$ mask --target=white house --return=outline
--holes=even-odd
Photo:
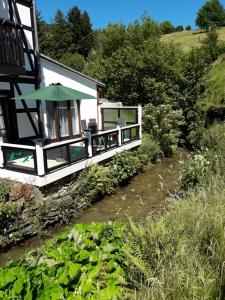
[[[133,148],[141,144],[141,107],[124,107],[100,103],[100,90],[104,88],[104,84],[39,53],[34,0],[0,0],[0,178],[6,178],[40,186],[45,185],[84,168],[93,163],[101,161],[113,156],[117,152]],[[71,101],[38,101],[12,100],[13,96],[22,95],[53,83],[59,83],[65,86],[96,97],[96,99]],[[97,133],[92,134],[88,130],[84,137],[84,132],[92,121],[96,124]]]

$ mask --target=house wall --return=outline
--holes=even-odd
[[[41,75],[42,79],[41,86],[48,86],[53,83],[60,83],[68,87],[91,95],[97,98],[97,88],[96,83],[82,76],[64,68],[54,63],[43,58],[41,58]],[[85,119],[87,123],[90,118],[95,118],[97,121],[97,99],[93,99],[89,100],[81,100],[80,108],[81,120]],[[46,103],[42,102],[42,106],[43,122],[45,126],[45,138],[51,138],[51,134],[48,125],[50,123],[47,116],[46,107]],[[77,116],[77,122],[78,120],[78,114]],[[77,127],[79,126],[77,123]]]
[[[21,101],[15,101],[16,111],[16,121],[18,125],[18,137],[21,138],[31,137],[35,137],[36,135],[32,127],[27,114],[25,112],[17,111],[24,108]],[[19,19],[17,19],[16,14],[13,7],[13,21],[32,28],[32,9],[22,4],[16,3],[19,15]],[[26,93],[35,90],[35,85],[36,81],[35,74],[32,74],[32,76],[26,76],[30,79],[30,83],[24,84],[20,83],[20,76],[15,81],[18,85],[22,93]],[[10,18],[9,8],[9,4],[8,0],[0,0],[0,17],[9,20]],[[10,86],[10,79],[14,84],[14,79],[9,78],[9,82],[2,82],[0,77],[0,91],[11,91],[11,95],[13,95],[12,91],[14,91],[14,96],[18,95],[17,91],[15,87]],[[24,33],[29,50],[34,50],[34,38],[35,32],[32,33],[31,31],[24,29]],[[37,106],[36,101],[27,101],[26,103],[28,108],[36,109],[36,112],[31,112],[31,116],[38,130],[38,119]],[[28,57],[28,53],[24,53],[25,65],[26,71],[32,71]],[[33,63],[35,68],[34,60],[34,56],[31,52],[31,60]],[[7,99],[8,102],[13,100]],[[24,45],[25,48],[25,42]],[[0,72],[1,75],[1,69]]]

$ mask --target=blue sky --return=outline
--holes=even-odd
[[[196,11],[205,3],[205,0],[132,0],[62,0],[36,0],[37,6],[46,21],[51,21],[57,8],[59,8],[65,13],[74,5],[78,6],[81,10],[85,10],[89,13],[94,29],[106,27],[109,22],[113,23],[120,22],[127,24],[139,18],[145,11],[156,21],[170,20],[176,26],[181,24],[185,26],[189,24],[195,26]],[[225,6],[225,0],[220,2]]]

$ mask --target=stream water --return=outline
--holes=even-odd
[[[168,158],[164,158],[157,163],[151,166],[143,173],[135,177],[127,186],[123,187],[113,196],[107,196],[103,199],[84,211],[84,212],[71,219],[69,225],[80,223],[103,222],[113,220],[127,221],[127,215],[139,220],[147,216],[150,212],[159,213],[166,209],[167,204],[170,191],[174,191],[177,187],[177,182],[183,163],[189,156],[188,152],[181,148],[180,147],[173,156]],[[65,227],[65,225],[58,225],[39,236],[28,240],[18,245],[11,248],[7,251],[3,253],[0,253],[0,266],[4,266],[8,261],[20,257],[23,253],[36,248],[44,244],[45,241],[53,237]]]

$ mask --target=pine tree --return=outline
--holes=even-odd
[[[57,10],[55,15],[54,17],[54,21],[52,27],[52,29],[53,51],[52,55],[53,55],[55,59],[60,59],[62,56],[68,49],[70,47],[71,41],[69,26],[69,25],[66,18],[62,12],[61,10]]]
[[[81,31],[81,36],[79,53],[85,57],[86,57],[89,55],[90,51],[94,44],[94,36],[92,28],[92,26],[89,15],[88,14],[85,10],[81,17],[82,24]]]
[[[73,53],[78,52],[80,47],[79,43],[81,39],[82,34],[81,31],[82,23],[81,18],[81,14],[80,10],[77,6],[73,6],[68,13],[68,16],[67,16],[69,24],[69,28],[71,36],[71,40],[70,51]]]
[[[88,13],[85,10],[83,14],[82,14],[79,8],[75,6],[71,8],[68,14],[68,20],[70,28],[70,32],[72,39],[72,43],[70,49],[72,53],[73,53],[77,52],[85,57],[87,57],[90,52],[92,45],[93,47],[94,39],[92,27]]]

